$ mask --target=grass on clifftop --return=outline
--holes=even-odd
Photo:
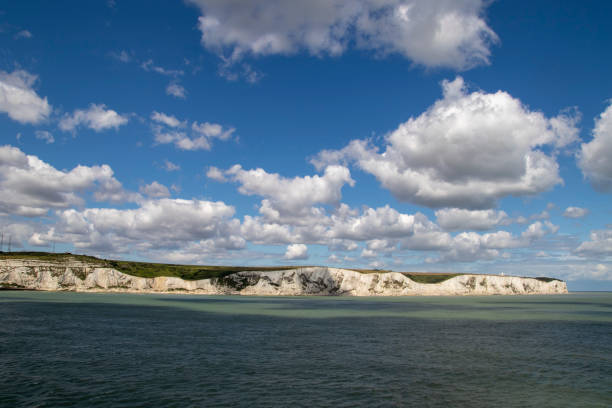
[[[103,265],[106,261],[92,256],[67,253],[55,253],[41,252],[26,251],[22,252],[0,252],[0,259],[21,259],[36,260],[54,262],[68,262],[72,261],[87,262],[87,263]]]
[[[163,276],[170,277],[178,277],[187,280],[195,280],[224,277],[230,274],[242,271],[261,271],[288,270],[298,268],[293,266],[277,267],[253,267],[231,266],[209,266],[183,265],[122,261],[111,260],[107,261],[109,266],[124,273],[140,277],[151,278]]]
[[[446,273],[424,272],[398,272],[418,283],[439,283],[454,277],[462,274],[458,273]],[[366,269],[354,269],[355,271],[366,274],[374,273],[378,273],[395,272],[390,270],[382,270],[376,269],[372,270]]]
[[[187,265],[140,262],[102,259],[91,256],[66,253],[28,252],[0,252],[0,259],[25,259],[64,263],[77,261],[114,269],[130,275],[147,278],[163,277],[176,277],[188,280],[196,280],[212,278],[221,278],[240,271],[270,271],[295,269],[303,266],[254,267],[234,266]],[[457,273],[411,272],[398,272],[416,282],[432,284],[438,283],[463,274]],[[390,270],[369,269],[350,269],[363,274],[394,272]],[[546,282],[559,281],[559,279],[544,277],[538,277],[534,279]]]
[[[66,253],[28,252],[0,252],[0,259],[22,259],[35,260],[64,263],[77,261],[115,269],[121,272],[131,275],[144,278],[167,277],[176,277],[188,280],[198,280],[219,277],[223,277],[236,272],[243,271],[259,271],[288,270],[297,268],[300,266],[258,267],[229,266],[185,265],[141,262],[102,259],[91,256]]]

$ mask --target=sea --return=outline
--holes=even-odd
[[[0,300],[0,407],[543,407],[612,407],[612,292],[538,296],[395,297],[260,297],[15,291],[1,291]]]

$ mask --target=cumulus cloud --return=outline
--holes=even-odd
[[[591,257],[612,256],[612,229],[608,229],[604,230],[599,230],[591,231],[590,236],[590,241],[583,242],[576,248],[575,253],[584,257]]]
[[[49,240],[42,234],[38,232],[34,232],[29,238],[28,240],[28,244],[34,246],[44,247],[49,245]]]
[[[308,259],[307,245],[302,244],[292,244],[288,245],[285,253],[284,258],[288,260],[303,260]]]
[[[55,142],[54,136],[50,133],[51,132],[38,130],[39,131],[35,131],[35,135],[36,139],[45,141],[48,145]]]
[[[180,170],[180,166],[166,159],[164,161],[163,168],[167,171],[171,172],[172,171],[176,171]]]
[[[241,235],[247,240],[255,244],[272,245],[285,244],[299,240],[301,240],[299,233],[293,232],[290,225],[285,224],[273,223],[269,223],[262,220],[261,217],[254,217],[246,215],[241,226]]]
[[[381,153],[367,141],[356,140],[340,151],[324,151],[311,162],[317,166],[352,160],[363,170],[372,174],[399,200],[435,208],[450,207],[473,209],[485,209],[495,206],[498,199],[507,196],[526,196],[538,194],[562,183],[554,154],[546,154],[544,149],[560,149],[575,140],[576,134],[574,127],[576,118],[563,113],[555,118],[555,124],[541,113],[529,110],[517,99],[505,92],[486,93],[482,91],[467,92],[462,78],[458,77],[453,81],[442,81],[444,97],[419,116],[411,118],[386,137],[385,150]],[[560,126],[557,122],[564,122],[567,126]]]
[[[331,254],[327,259],[328,262],[332,264],[338,264],[341,262],[341,258],[339,257],[335,254]]]
[[[286,178],[274,173],[268,173],[261,168],[249,170],[245,170],[239,165],[235,165],[229,169],[222,172],[215,168],[210,168],[206,174],[219,181],[223,181],[222,176],[232,181],[239,183],[239,192],[246,195],[259,195],[267,198],[263,206],[268,207],[271,212],[276,211],[286,214],[301,214],[306,209],[316,204],[339,204],[341,197],[341,190],[344,184],[354,185],[354,181],[351,177],[348,168],[341,166],[333,165],[326,168],[323,175],[306,176],[302,177]]]
[[[58,170],[34,156],[23,153],[19,148],[8,146],[0,146],[0,213],[18,215],[31,217],[45,215],[49,209],[58,209],[82,205],[84,201],[80,194],[86,191],[94,191],[96,198],[102,201],[117,201],[109,198],[117,198],[126,199],[128,195],[122,188],[120,183],[113,177],[113,171],[108,165],[94,166],[78,166],[69,171]]]
[[[213,166],[209,167],[206,173],[207,178],[220,182],[225,182],[228,180],[225,176],[223,171],[216,167]]]
[[[179,150],[210,150],[214,139],[225,141],[229,140],[235,132],[235,127],[225,128],[219,124],[207,122],[200,123],[196,121],[192,122],[190,129],[184,129],[187,125],[187,121],[180,121],[174,116],[154,111],[151,117],[153,122],[152,127],[155,137],[156,144],[174,144]]]
[[[108,251],[133,250],[147,251],[162,248],[180,248],[188,244],[200,250],[207,247],[210,251],[243,248],[246,242],[238,235],[240,223],[233,217],[235,209],[222,202],[162,198],[142,201],[137,209],[90,208],[81,211],[70,209],[59,212],[59,221],[56,225],[55,233],[58,240],[72,243],[78,248]]]
[[[112,128],[117,129],[128,122],[128,117],[125,115],[121,115],[111,109],[107,109],[104,104],[91,104],[86,110],[78,109],[71,114],[65,114],[59,123],[59,128],[64,131],[73,131],[80,126],[85,126],[97,132]]]
[[[139,191],[149,197],[156,198],[169,197],[170,193],[167,187],[162,184],[158,183],[156,180],[151,183],[140,187]]]
[[[560,272],[565,279],[572,281],[580,280],[584,279],[602,281],[612,281],[612,266],[608,264],[598,263],[586,263],[584,264],[570,264],[566,267],[568,271],[561,270]]]
[[[446,208],[435,212],[438,224],[447,231],[468,230],[488,230],[508,221],[508,216],[504,211],[486,210],[469,210],[453,208]]]
[[[166,114],[161,112],[154,111],[151,115],[151,120],[169,127],[175,128],[180,127],[186,127],[186,121],[182,121],[178,120],[175,116]]]
[[[588,143],[583,143],[578,154],[578,163],[584,175],[591,183],[596,190],[603,192],[612,192],[612,160],[609,159],[612,157],[612,103],[595,121],[595,127],[593,131],[593,139]]]
[[[484,237],[474,232],[463,232],[454,237],[446,250],[441,255],[438,259],[428,259],[429,262],[435,261],[442,262],[469,262],[481,259],[491,259],[496,258],[499,254],[498,250],[487,247]]]
[[[323,208],[316,211],[310,208],[300,217],[281,216],[271,208],[268,200],[263,200],[260,210],[261,216],[245,216],[241,226],[241,234],[244,239],[255,244],[270,245],[292,244],[296,243],[326,245],[330,251],[350,251],[361,250],[361,256],[365,258],[376,258],[382,256],[389,256],[396,252],[416,251],[415,256],[421,251],[426,251],[436,254],[429,257],[427,262],[464,262],[508,256],[506,250],[529,247],[532,243],[548,234],[556,232],[558,227],[547,221],[533,223],[518,237],[506,231],[499,231],[483,234],[472,232],[463,232],[454,236],[443,230],[421,213],[411,214],[404,214],[388,206],[376,208],[365,208],[360,211],[341,204],[333,209],[329,216]],[[358,244],[365,243],[365,248]]]
[[[41,98],[32,88],[38,77],[23,70],[16,70],[11,73],[0,71],[0,112],[6,113],[12,119],[21,123],[35,124],[47,119],[51,111],[51,107],[46,98]]]
[[[403,214],[392,208],[387,205],[383,207],[375,208],[365,208],[362,213],[349,209],[344,203],[331,217],[332,226],[330,233],[333,238],[351,240],[363,241],[376,239],[403,238],[407,238],[414,234],[416,230],[423,231],[427,231],[435,229],[434,224],[429,221],[425,215],[419,213],[413,214]]]
[[[28,241],[29,237],[33,235],[36,232],[41,230],[41,226],[40,223],[27,220],[15,220],[8,217],[0,217],[0,231],[2,231],[4,238],[3,244],[1,250],[7,250],[9,239],[11,243],[11,249],[19,248],[23,248],[23,243]]]
[[[570,206],[571,207],[567,207],[563,214],[564,217],[577,219],[585,217],[589,212],[589,210],[585,208],[576,207]]]
[[[224,129],[221,125],[213,123],[205,122],[201,123],[193,122],[192,127],[193,132],[207,138],[217,138],[226,141],[231,137],[235,130],[232,128],[228,129]]]
[[[542,238],[548,233],[555,233],[558,231],[559,227],[553,224],[549,221],[537,221],[537,222],[530,224],[526,230],[521,234],[522,237],[530,241]]]
[[[203,46],[232,62],[241,60],[246,56],[289,55],[302,51],[318,56],[328,55],[335,56],[342,54],[351,46],[381,54],[399,54],[418,64],[430,67],[444,66],[460,69],[466,69],[476,65],[488,63],[491,44],[497,42],[497,36],[488,26],[483,17],[487,2],[478,0],[438,1],[414,0],[347,0],[277,1],[259,0],[246,2],[241,0],[188,0],[200,8],[202,15],[199,20]]]
[[[438,258],[429,258],[428,262],[470,262],[478,260],[488,260],[507,255],[500,251],[528,247],[535,241],[541,239],[546,235],[551,233],[553,234],[558,231],[558,227],[547,221],[543,222],[537,221],[529,226],[519,237],[512,234],[506,231],[497,231],[492,233],[480,234],[473,232],[462,232],[443,241],[443,246],[439,247],[440,255]]]
[[[186,90],[182,85],[177,82],[170,82],[166,88],[166,94],[181,99],[185,99],[187,94]]]
[[[398,240],[380,239],[373,239],[366,242],[366,248],[362,251],[361,256],[364,257],[377,257],[383,255],[389,254],[397,250],[399,242]]]

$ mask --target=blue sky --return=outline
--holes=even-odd
[[[69,251],[115,258],[184,263],[259,265],[300,264],[381,268],[402,271],[453,271],[559,277],[568,281],[570,290],[612,290],[612,162],[612,61],[610,54],[612,5],[605,2],[420,1],[416,0],[272,1],[205,0],[140,2],[105,1],[3,2],[0,8],[0,227],[13,249]]]

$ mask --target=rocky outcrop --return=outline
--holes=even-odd
[[[507,295],[567,293],[566,283],[558,280],[545,281],[540,279],[505,276],[469,274],[459,275],[439,283],[431,284],[419,283],[398,272],[364,274],[350,270],[322,267],[312,267],[278,271],[250,271],[238,272],[224,277],[191,281],[173,277],[143,278],[125,274],[117,270],[80,262],[67,263],[12,259],[0,261],[0,286],[26,289],[60,291],[151,292],[177,292],[201,294],[274,295],[294,296],[299,295],[389,296],[426,295]]]

